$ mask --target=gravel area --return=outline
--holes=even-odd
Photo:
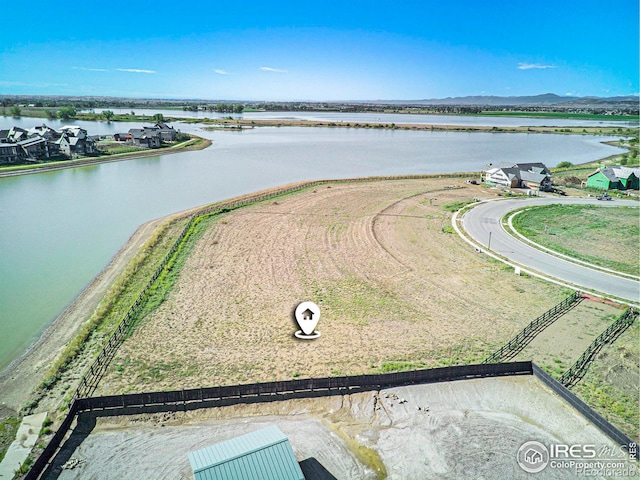
[[[67,449],[65,458],[73,468],[59,469],[47,478],[72,479],[118,479],[122,478],[193,479],[187,456],[188,452],[273,424],[277,425],[289,438],[298,462],[313,457],[338,479],[507,478],[531,478],[516,463],[517,450],[525,441],[536,440],[546,445],[553,443],[586,444],[616,448],[610,440],[533,376],[480,379],[404,387],[339,397],[282,401],[265,404],[241,405],[180,413],[104,418],[98,418],[96,426],[77,448]],[[546,468],[540,479],[576,478],[572,470]]]

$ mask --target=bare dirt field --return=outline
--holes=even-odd
[[[77,429],[90,432],[79,446],[63,448],[63,457],[48,477],[64,480],[98,478],[103,480],[128,478],[181,479],[193,478],[187,456],[189,452],[275,423],[288,436],[298,462],[313,457],[337,479],[509,478],[524,479],[532,477],[520,469],[516,461],[516,453],[523,443],[533,440],[543,443],[594,444],[599,448],[618,448],[579,414],[532,376],[480,379],[404,387],[352,395],[225,407],[181,413],[104,418],[98,418],[95,427],[89,419]],[[547,467],[539,476],[546,479],[576,478],[573,469]],[[59,468],[69,459],[74,468]]]
[[[380,372],[401,366],[433,366],[480,361],[534,318],[563,299],[568,292],[538,280],[514,275],[513,271],[475,251],[450,231],[450,212],[443,208],[447,203],[494,196],[496,191],[464,183],[464,179],[444,178],[328,184],[220,216],[204,234],[189,257],[171,294],[161,307],[141,323],[119,351],[95,394],[121,393],[294,378]],[[292,335],[298,329],[291,312],[300,301],[315,301],[323,312],[317,329],[323,335],[315,341],[300,341]]]
[[[610,304],[585,299],[574,307],[536,336],[530,344],[522,350],[514,360],[520,361],[532,360],[553,374],[562,375],[582,354],[597,337],[616,319],[625,311]]]

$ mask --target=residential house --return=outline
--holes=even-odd
[[[76,126],[66,126],[61,128],[62,136],[66,137],[68,144],[68,151],[63,151],[61,144],[61,149],[67,156],[74,157],[82,155],[90,155],[97,152],[94,139],[88,136],[86,130]]]
[[[161,141],[171,142],[175,140],[177,136],[177,132],[174,128],[169,126],[165,122],[160,122],[155,125],[155,128],[159,130]]]
[[[49,142],[45,139],[39,136],[35,136],[18,142],[16,144],[23,153],[22,155],[25,160],[34,161],[50,158]]]
[[[57,146],[59,153],[64,155],[68,157],[72,156],[70,145],[68,138],[66,135],[61,135],[59,139],[58,139],[53,143]]]
[[[13,126],[9,131],[7,138],[10,143],[16,143],[25,139],[28,138],[28,134],[27,130]]]
[[[28,133],[30,137],[36,136],[36,135],[46,139],[50,141],[54,141],[61,137],[61,133],[58,132],[50,127],[49,127],[44,124],[43,125],[34,127],[29,129]]]
[[[117,133],[113,135],[113,139],[116,141],[121,142],[132,142],[132,135],[129,133]]]
[[[129,133],[132,137],[132,144],[148,148],[156,148],[160,147],[162,142],[159,131],[152,127],[144,127],[141,129],[130,129]]]
[[[604,190],[611,190],[615,189],[622,190],[630,189],[639,190],[640,168],[632,168],[620,166],[609,167],[601,168],[592,173],[587,177],[586,186],[590,188],[594,188]]]
[[[516,188],[520,186],[520,181],[519,172],[517,169],[509,167],[494,167],[485,171],[485,182],[489,185],[501,186],[511,188]]]
[[[0,164],[5,164],[20,163],[22,160],[20,153],[21,150],[16,143],[10,143],[0,142]]]
[[[511,188],[527,188],[543,190],[548,190],[551,186],[551,173],[544,163],[517,163],[503,166],[491,167],[485,171],[485,182],[489,185],[493,185]]]
[[[618,178],[621,185],[625,189],[629,190],[631,189],[636,190],[640,190],[640,168],[633,168],[622,166],[618,167],[613,167],[614,172]]]
[[[549,190],[552,184],[551,179],[551,173],[543,163],[538,162],[536,163],[524,163],[516,164],[512,167],[519,169],[520,173],[521,184],[522,188],[537,189],[544,191]]]
[[[506,166],[491,167],[485,171],[485,181],[487,184],[511,188],[521,188],[538,189],[544,191],[551,188],[551,173],[543,163],[523,163],[519,164],[510,164]]]

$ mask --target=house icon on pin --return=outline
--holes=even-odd
[[[313,313],[310,309],[306,309],[301,315],[303,320],[312,320],[313,318]]]

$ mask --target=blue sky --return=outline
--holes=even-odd
[[[532,95],[550,92],[561,95],[604,96],[637,94],[639,70],[638,0],[513,0],[331,1],[232,2],[228,1],[154,2],[56,2],[36,0],[6,11],[0,35],[0,94],[108,95],[129,97],[270,100],[366,100],[389,99],[408,100],[473,95]]]

